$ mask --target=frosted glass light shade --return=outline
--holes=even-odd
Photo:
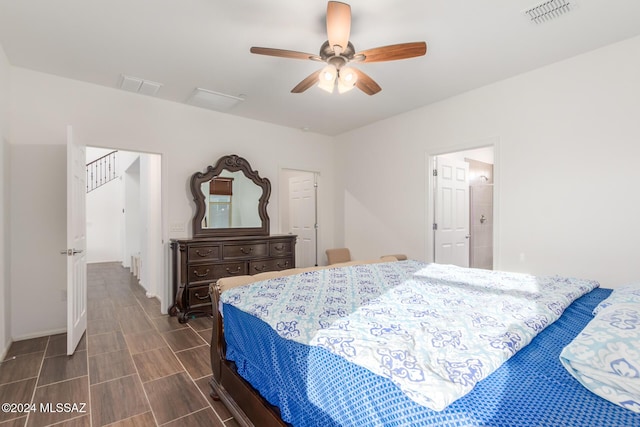
[[[330,93],[332,93],[335,86],[335,82],[337,74],[337,70],[335,66],[329,63],[328,65],[324,67],[319,76],[319,80],[318,87]]]
[[[357,75],[353,69],[349,67],[344,67],[339,70],[338,85],[338,89],[339,93],[343,93],[348,91],[354,88],[357,81]]]

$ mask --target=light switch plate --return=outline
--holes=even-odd
[[[184,232],[185,230],[185,225],[182,223],[171,223],[170,226],[170,232]]]

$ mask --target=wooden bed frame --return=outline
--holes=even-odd
[[[224,328],[222,315],[219,310],[219,305],[221,290],[221,282],[228,281],[238,286],[275,277],[297,274],[321,269],[360,264],[395,261],[407,259],[402,253],[395,255],[385,255],[378,259],[365,261],[355,261],[332,265],[306,268],[296,268],[282,271],[261,273],[254,276],[237,276],[221,279],[216,283],[210,285],[210,294],[212,303],[213,323],[210,354],[213,376],[210,382],[212,398],[223,402],[240,425],[248,427],[256,425],[268,427],[286,427],[291,425],[281,420],[279,409],[269,403],[246,381],[237,372],[235,363],[226,359],[226,345],[223,332]]]

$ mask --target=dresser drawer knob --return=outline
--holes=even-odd
[[[196,250],[196,254],[200,256],[201,257],[205,257],[209,255],[213,252],[212,249],[209,249],[207,252],[203,253],[200,252],[200,250]]]
[[[277,263],[278,268],[283,269],[287,268],[289,266],[289,262],[287,261],[285,261],[284,264]]]
[[[198,270],[194,270],[193,273],[196,277],[202,278],[207,276],[209,274],[210,270],[211,269],[206,269],[204,273],[199,273]]]
[[[254,269],[259,272],[262,272],[266,270],[267,266],[264,264],[260,266],[254,266]]]
[[[247,251],[245,248],[241,247],[240,250],[243,254],[247,255],[249,254],[253,251],[253,247],[250,247]]]

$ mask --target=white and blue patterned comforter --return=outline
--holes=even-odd
[[[304,344],[322,347],[392,381],[414,401],[435,410],[441,410],[470,391],[477,382],[489,375],[551,323],[557,320],[571,302],[598,286],[597,282],[556,277],[535,277],[530,275],[463,268],[408,261],[372,264],[327,269],[273,279],[225,291],[221,298],[222,303],[230,304],[265,321],[281,336]]]

